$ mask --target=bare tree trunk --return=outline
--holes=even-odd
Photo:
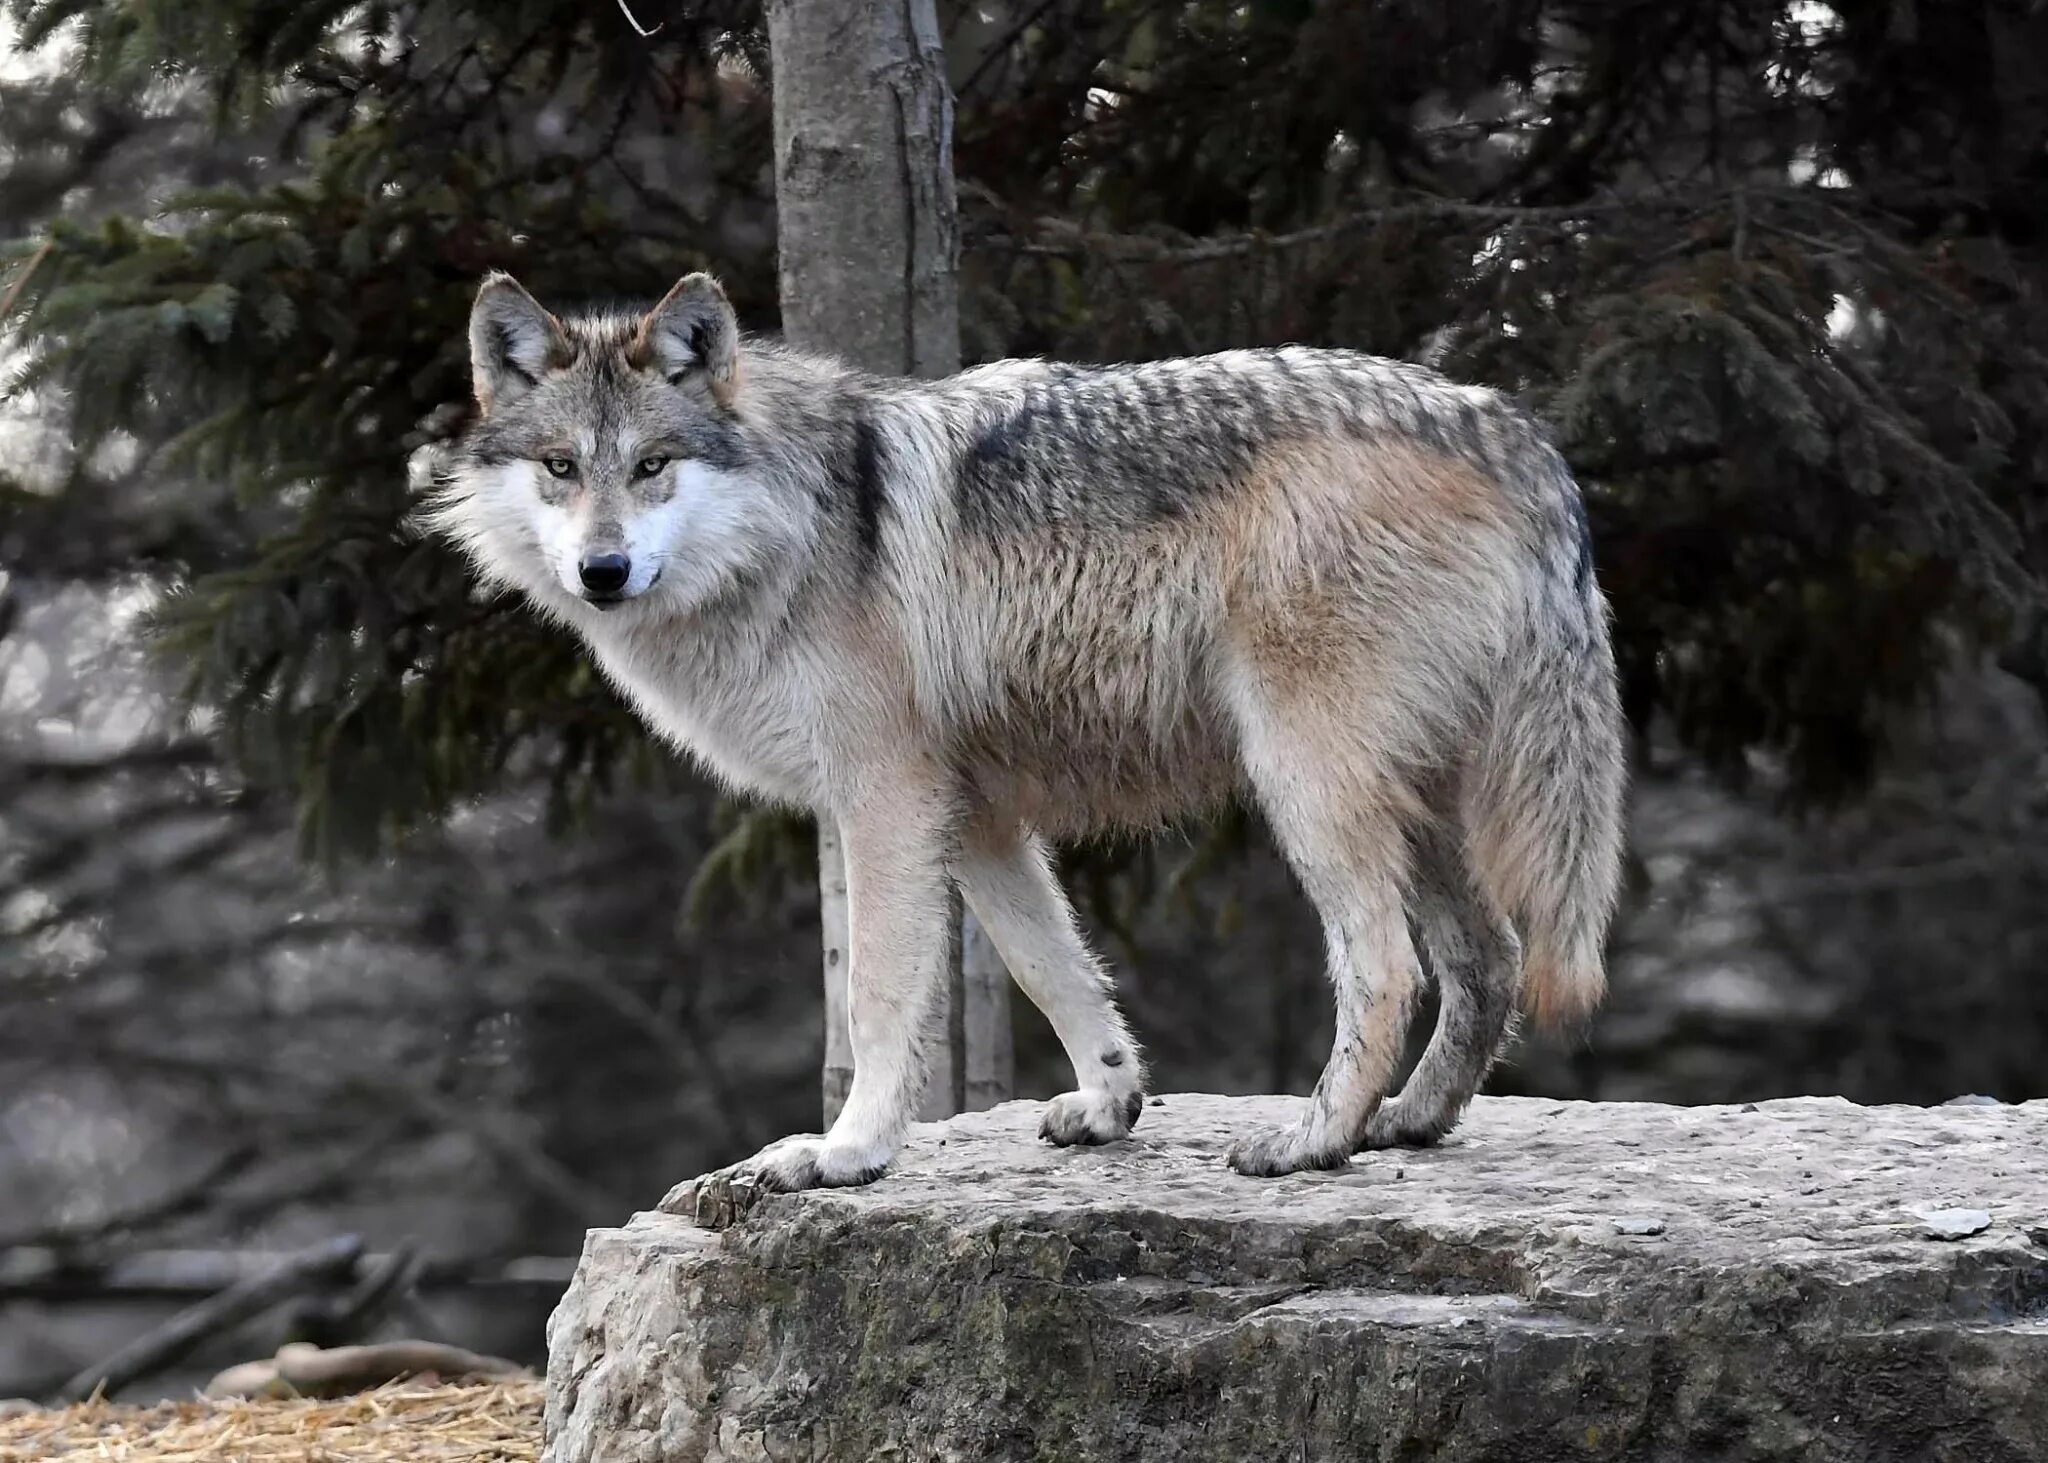
[[[832,818],[820,818],[817,828],[825,1017],[825,1052],[822,1076],[823,1124],[828,1128],[844,1104],[852,1082],[853,1068],[848,1011],[849,933],[846,872],[839,830]]]
[[[870,0],[771,0],[767,12],[773,67],[780,287],[785,331],[792,345],[829,352],[871,371],[936,377],[958,370],[957,223],[951,160],[952,103],[932,0],[877,5]]]
[[[795,346],[829,352],[872,372],[937,377],[958,369],[957,220],[951,156],[952,103],[933,0],[768,0],[767,13],[773,72],[780,289],[785,335]],[[976,956],[974,981],[963,990],[956,959],[944,1006],[945,1050],[937,1054],[922,1113],[934,1117],[1006,1098],[1012,1083],[1006,978],[990,950]],[[847,1018],[848,945],[844,868],[836,830],[820,829],[820,874],[827,1023],[823,1092],[826,1123],[836,1116],[852,1077]],[[961,948],[983,950],[987,942],[970,920],[962,931]]]
[[[960,922],[960,989],[961,1033],[965,1067],[961,1084],[961,1111],[981,1111],[1011,1097],[1014,1092],[1014,1061],[1010,1018],[1011,980],[990,938],[971,914],[963,912]]]
[[[930,1044],[927,1081],[918,1114],[923,1121],[939,1120],[965,1110],[964,1081],[967,1059],[960,974],[959,897],[955,894],[949,904],[949,950],[946,965],[949,975],[933,1020],[933,1034],[939,1038]]]

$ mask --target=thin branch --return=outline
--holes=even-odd
[[[956,97],[964,97],[974,90],[992,65],[1007,58],[1011,47],[1021,40],[1026,32],[1041,21],[1060,0],[1043,0],[1013,23],[1003,34],[988,46],[973,70],[956,90]]]
[[[644,39],[653,37],[663,28],[665,22],[659,23],[651,29],[642,26],[624,0],[617,0],[618,6],[634,30]]]
[[[28,281],[51,251],[54,245],[54,236],[46,238],[36,251],[31,255],[22,271],[9,288],[4,298],[0,300],[0,320],[8,315]]]
[[[292,1317],[291,1330],[298,1337],[327,1347],[368,1336],[386,1316],[401,1308],[404,1297],[413,1291],[425,1270],[425,1261],[409,1242],[382,1256],[365,1256],[357,1283],[350,1292],[332,1301],[316,1300],[303,1304]]]
[[[83,781],[113,773],[204,765],[213,759],[207,744],[195,739],[140,742],[105,754],[87,755],[17,751],[13,748],[0,749],[0,768],[20,780]]]
[[[1644,208],[1694,206],[1680,201],[1615,200],[1543,207],[1477,204],[1445,199],[1395,205],[1358,211],[1329,222],[1281,234],[1257,232],[1219,236],[1186,244],[1140,235],[1084,232],[1061,220],[1042,220],[1043,237],[1026,241],[991,240],[989,246],[1020,254],[1078,259],[1094,257],[1116,262],[1188,264],[1218,261],[1327,243],[1359,230],[1405,221],[1449,220],[1479,224],[1562,224],[1583,218],[1618,212],[1641,212]]]
[[[175,1363],[205,1340],[252,1319],[305,1290],[352,1274],[362,1247],[360,1239],[344,1235],[291,1256],[265,1272],[238,1283],[185,1310],[104,1360],[77,1373],[58,1390],[64,1400],[81,1400],[103,1391],[110,1392]]]

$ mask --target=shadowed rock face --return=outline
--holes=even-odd
[[[720,1230],[659,1213],[590,1234],[578,1275],[549,1326],[548,1453],[554,1463],[690,1463],[702,1459],[1389,1460],[2010,1460],[2048,1458],[2048,1101],[2013,1107],[1869,1108],[1818,1098],[1709,1109],[1484,1098],[1440,1149],[1367,1154],[1337,1172],[1253,1181],[1223,1167],[1229,1140],[1252,1127],[1292,1120],[1297,1099],[1173,1096],[1148,1109],[1131,1143],[1054,1151],[1034,1141],[1038,1104],[1017,1103],[921,1128],[893,1174],[869,1189],[764,1197]],[[1982,1210],[1990,1225],[1960,1240],[1919,1211]]]

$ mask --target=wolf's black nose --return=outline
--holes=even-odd
[[[615,595],[624,588],[630,575],[630,561],[626,555],[614,552],[588,555],[582,559],[579,568],[580,579],[587,592],[596,595]]]

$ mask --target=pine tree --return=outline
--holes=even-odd
[[[1924,696],[1957,645],[1998,648],[2047,685],[2039,604],[2044,557],[2041,171],[2043,22],[1954,6],[1577,3],[1306,5],[1286,0],[942,6],[958,95],[968,355],[1142,356],[1292,338],[1416,356],[1519,392],[1549,418],[1586,482],[1634,720],[1666,718],[1690,748],[1736,776],[1757,753],[1781,757],[1806,795],[1841,795],[1869,776],[1891,711]],[[508,266],[550,297],[646,295],[693,266],[721,272],[750,324],[774,327],[766,55],[757,8],[742,3],[637,5],[645,39],[614,9],[535,0],[506,5],[287,5],[274,0],[14,0],[23,40],[75,47],[69,75],[111,115],[267,141],[261,167],[207,174],[155,211],[98,201],[15,243],[13,326],[30,350],[15,386],[59,392],[75,450],[56,490],[10,494],[8,531],[24,552],[63,561],[101,518],[123,526],[123,557],[177,583],[163,619],[250,778],[295,790],[313,848],[356,848],[486,788],[520,758],[550,766],[563,810],[626,763],[657,760],[569,644],[508,603],[478,601],[445,550],[410,533],[403,456],[461,420],[463,310],[480,271]],[[93,176],[90,136],[71,147],[79,177]]]

